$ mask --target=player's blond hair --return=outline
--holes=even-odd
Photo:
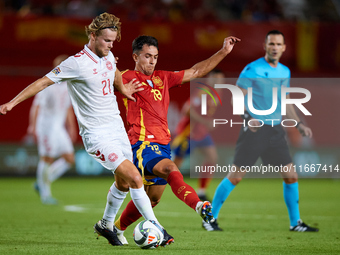
[[[102,30],[108,28],[112,30],[117,32],[117,41],[120,41],[121,37],[121,23],[119,18],[112,14],[107,13],[105,12],[94,18],[90,25],[85,27],[85,30],[88,37],[90,40],[90,36],[93,32],[96,36],[100,35],[101,31]]]

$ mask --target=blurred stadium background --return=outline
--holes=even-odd
[[[246,64],[264,55],[262,44],[268,30],[277,29],[285,33],[287,49],[280,61],[291,69],[293,78],[310,78],[310,84],[304,84],[305,88],[310,89],[312,98],[306,106],[314,115],[305,120],[314,132],[314,139],[310,141],[301,140],[294,130],[289,135],[295,159],[305,163],[339,164],[340,149],[339,122],[336,112],[340,107],[340,87],[339,83],[340,57],[340,2],[336,0],[268,0],[264,1],[248,0],[128,0],[65,0],[61,1],[43,0],[1,0],[0,5],[0,75],[1,83],[0,104],[9,101],[27,85],[51,70],[53,59],[60,54],[72,55],[80,51],[88,41],[83,28],[90,23],[93,17],[105,11],[112,13],[121,18],[122,24],[122,40],[114,44],[113,54],[119,58],[118,68],[122,70],[135,68],[131,56],[131,42],[137,35],[146,34],[154,36],[160,41],[160,55],[157,68],[175,71],[185,69],[215,53],[222,45],[223,40],[226,36],[235,35],[243,40],[218,67],[230,78],[236,78]],[[34,141],[26,135],[31,98],[15,108],[10,114],[0,117],[0,175],[33,176],[39,159]],[[68,175],[92,175],[111,174],[88,157],[83,149],[80,136],[76,145],[76,166]],[[189,85],[171,90],[171,104],[169,110],[169,126],[173,134],[180,115],[180,109],[189,95]],[[220,149],[222,160],[229,160],[232,155],[239,128],[234,128],[225,133],[222,140],[225,151]],[[330,177],[338,177],[340,173],[337,173]]]

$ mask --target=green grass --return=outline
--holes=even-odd
[[[135,245],[132,238],[132,234],[135,224],[129,227],[125,233],[130,245],[123,247],[112,247],[103,237],[97,240],[92,228],[95,222],[101,218],[106,201],[106,193],[113,181],[112,177],[79,178],[61,178],[53,186],[53,194],[60,201],[58,206],[48,206],[42,205],[32,187],[34,178],[0,178],[0,254],[83,254],[134,254],[138,253],[183,254],[325,254],[340,254],[340,181],[327,179],[303,179],[299,180],[300,192],[300,209],[303,220],[309,224],[320,228],[320,233],[293,233],[288,231],[289,225],[288,214],[282,197],[282,181],[278,179],[246,179],[241,182],[226,201],[220,213],[219,222],[224,232],[207,232],[201,228],[201,222],[198,215],[172,194],[171,189],[167,187],[161,203],[155,208],[156,215],[161,223],[175,239],[175,243],[165,248],[159,248],[155,250],[142,250]],[[210,197],[221,179],[212,180],[209,190]],[[189,178],[185,180],[195,188],[197,180]],[[71,208],[81,209],[81,212],[67,211]],[[129,201],[129,195],[123,205]]]

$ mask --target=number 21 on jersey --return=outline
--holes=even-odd
[[[110,83],[110,79],[105,79],[107,80],[102,80],[103,89],[102,87],[103,94],[104,96],[112,93],[111,85]]]

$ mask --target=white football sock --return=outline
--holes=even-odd
[[[201,212],[201,209],[200,211],[202,204],[205,202],[200,201],[198,202],[197,203],[195,209],[198,214],[202,213]]]
[[[117,189],[115,185],[115,183],[113,183],[107,196],[107,201],[103,217],[106,221],[106,227],[111,230],[113,231],[113,223],[115,219],[115,217],[125,198],[128,192],[124,192]]]
[[[67,170],[71,168],[71,164],[70,164],[63,158],[59,158],[59,159],[53,162],[50,167],[49,172],[49,181],[52,182],[61,177]]]
[[[48,179],[49,164],[42,160],[40,160],[38,164],[36,176],[37,178],[37,182],[39,189],[40,196],[42,200],[43,200],[48,197],[52,197],[51,192],[50,183]]]
[[[163,228],[161,224],[158,221],[153,211],[150,200],[145,191],[144,186],[138,189],[134,189],[130,188],[130,194],[133,201],[136,207],[145,219],[149,220],[153,220],[157,223]]]

